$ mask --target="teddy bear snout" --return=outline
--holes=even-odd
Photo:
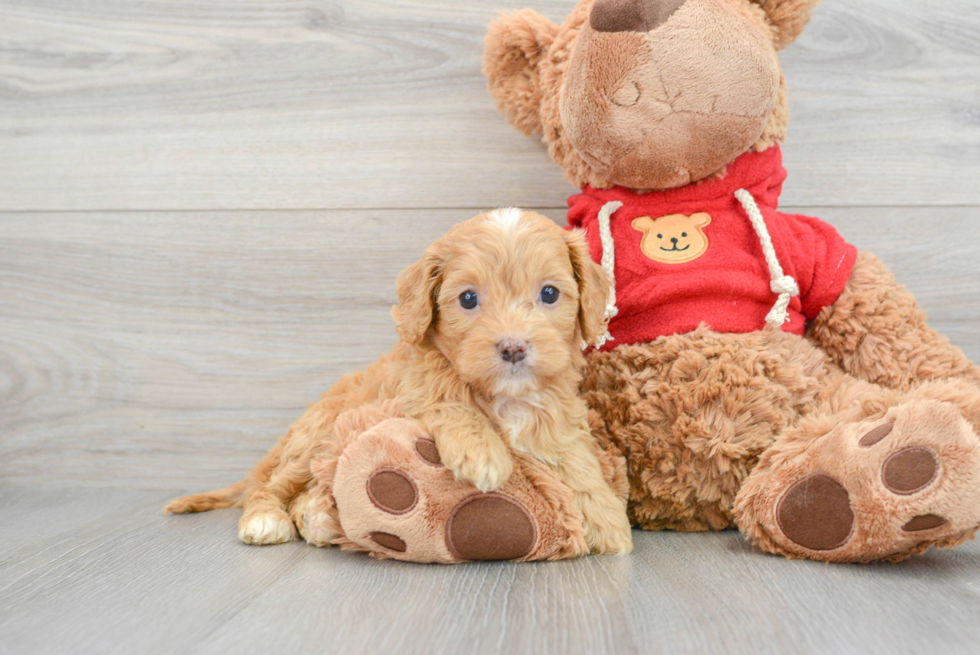
[[[600,32],[649,32],[666,22],[687,0],[596,0],[590,14],[590,23],[593,29]]]

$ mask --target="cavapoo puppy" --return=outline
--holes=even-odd
[[[592,553],[626,553],[632,549],[631,533],[624,503],[607,486],[592,447],[585,402],[578,396],[583,342],[593,343],[605,333],[604,313],[610,288],[606,274],[590,258],[583,233],[564,230],[544,216],[511,208],[493,211],[461,223],[427,249],[420,261],[402,271],[397,284],[398,304],[392,311],[401,340],[391,352],[363,371],[346,375],[300,418],[246,479],[225,489],[174,500],[164,510],[170,514],[243,506],[238,538],[250,544],[274,544],[294,539],[295,528],[289,512],[311,482],[310,463],[333,437],[333,424],[342,412],[371,402],[398,399],[405,414],[421,421],[433,436],[442,462],[461,480],[469,481],[485,493],[505,483],[514,467],[506,443],[550,465],[572,492],[585,521],[585,537]]]

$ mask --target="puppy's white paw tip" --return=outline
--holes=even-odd
[[[286,515],[279,516],[272,514],[262,514],[252,517],[239,531],[239,539],[244,543],[256,545],[269,545],[287,542],[295,538],[291,520]]]

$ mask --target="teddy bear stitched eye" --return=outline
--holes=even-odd
[[[559,299],[559,290],[553,286],[549,285],[543,287],[540,294],[542,302],[546,304],[554,304]]]
[[[464,291],[459,297],[459,303],[462,308],[467,310],[474,309],[478,304],[478,296],[476,292],[472,291]]]

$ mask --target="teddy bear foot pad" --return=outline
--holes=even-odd
[[[811,444],[787,469],[810,469],[800,477],[775,474],[787,481],[772,508],[773,538],[781,549],[806,558],[834,561],[867,561],[875,559],[901,559],[935,545],[955,545],[973,533],[980,524],[980,439],[954,406],[936,401],[917,401],[894,407],[880,420],[842,425]]]

